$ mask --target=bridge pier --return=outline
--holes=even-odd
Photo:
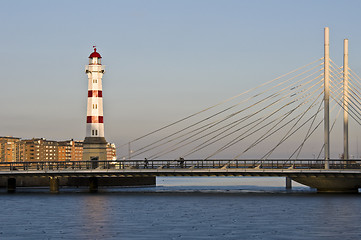
[[[59,178],[57,177],[50,177],[49,180],[49,188],[51,193],[59,193]]]
[[[286,177],[286,189],[292,189],[292,179],[290,177]]]
[[[8,193],[12,193],[16,191],[16,178],[9,178],[7,181],[7,191]]]
[[[98,178],[96,177],[90,177],[89,180],[89,191],[93,193],[98,191]]]

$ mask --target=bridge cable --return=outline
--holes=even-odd
[[[281,130],[284,126],[284,125],[276,130],[277,131],[274,131],[270,134],[269,134],[274,128],[278,126],[279,123],[281,123],[281,121],[279,122],[265,133],[260,137],[245,150],[240,154],[235,157],[236,158],[240,157],[240,155],[246,152],[260,143],[269,137],[274,134],[279,130]],[[311,105],[312,106],[315,101],[320,97],[322,93],[320,93]],[[301,106],[313,99],[310,99],[309,101],[305,101],[305,102],[300,104],[299,106]],[[289,112],[290,114],[294,112],[298,107],[294,109],[293,109]],[[322,86],[315,90],[314,93],[318,90],[320,90]],[[285,119],[284,117],[283,121]]]
[[[260,130],[269,125],[264,125],[264,126],[257,129],[252,132],[245,137],[244,137],[240,139],[240,137],[244,135],[242,135],[234,139],[230,142],[225,145],[221,148],[219,149],[211,155],[206,158],[207,159],[224,150],[228,148],[242,140]],[[274,127],[278,125],[281,122],[295,110],[304,104],[305,104],[305,102],[300,104],[299,105],[285,114],[271,122],[275,122],[273,121],[278,120],[281,118],[281,119]]]
[[[271,155],[275,149],[279,146],[291,136],[304,126],[306,123],[312,119],[313,119],[313,116],[311,116],[307,121],[300,126],[290,134],[289,135],[289,131],[284,137],[274,148],[261,158],[261,159],[265,159],[266,157]],[[331,128],[331,129],[330,133],[331,132],[335,123],[336,122],[334,122]],[[319,112],[315,113],[318,114],[318,113]],[[292,126],[291,130],[293,128]],[[336,121],[337,117],[335,120]],[[331,111],[332,113],[332,110]],[[340,111],[339,112],[340,114]]]
[[[242,128],[244,127],[240,128],[230,133],[223,137],[217,139],[212,142],[213,143],[222,139],[229,136],[230,135],[238,131],[244,129]],[[273,112],[268,116],[265,119],[264,115],[262,118],[264,118],[261,122],[256,125],[257,126],[271,116],[275,113],[279,111],[280,110],[277,110]],[[252,129],[249,129],[249,130],[245,132],[245,133],[240,136],[237,137],[240,138],[242,136],[250,130]],[[215,153],[217,153],[223,150],[222,148],[220,149]],[[207,157],[206,159],[208,159],[210,157],[214,155],[213,153],[212,155]],[[289,103],[288,103],[283,106],[283,107],[287,106]],[[295,102],[295,100],[291,101],[290,103]],[[211,144],[207,144],[208,147]],[[207,146],[205,146],[200,149],[202,149],[203,148]],[[273,122],[276,120],[271,121]],[[232,142],[233,141],[229,142],[232,143]],[[227,145],[228,144],[224,145],[227,146]]]
[[[319,114],[314,114],[314,117],[312,121],[306,134],[304,139],[297,149],[293,152],[289,158],[289,160],[293,157],[296,152],[297,152],[296,158],[297,160],[302,150],[305,143],[309,138],[316,130],[321,124],[322,124],[323,120],[319,121],[319,122],[316,126],[316,127],[312,129],[313,126],[316,119],[318,115]],[[323,101],[321,101],[318,110],[317,108],[317,113],[321,112]]]
[[[201,121],[197,122],[197,123],[190,126],[170,135],[161,139],[161,140],[156,141],[155,143],[159,142],[163,140],[181,132],[193,126],[198,124],[199,123],[209,119],[210,117],[206,118],[208,119],[204,119]],[[140,153],[134,155],[134,151],[133,153],[133,157],[145,152],[153,149],[160,146],[161,144],[159,145],[157,145],[157,146],[150,149],[148,149]],[[233,107],[227,108],[227,109],[220,112],[211,116],[212,117],[219,114],[220,113],[224,112],[235,106],[240,104],[240,103],[238,104],[231,106]],[[135,151],[136,152],[150,146],[151,145],[155,144],[154,143],[147,145],[148,146],[142,148]],[[260,93],[258,95],[257,93],[254,97],[258,96],[263,93]],[[274,97],[272,96],[276,94],[274,94],[270,96],[267,98],[272,97]],[[209,124],[208,124],[205,126],[203,127],[209,126]],[[271,89],[275,87],[274,85]],[[241,101],[241,103],[244,102],[245,101]],[[264,94],[264,92],[268,91],[267,90],[263,92]],[[285,80],[283,83],[286,82]],[[280,85],[279,83],[278,85]],[[266,100],[265,98],[264,100]]]
[[[207,157],[207,159],[224,150],[235,144],[244,139],[246,137],[240,138],[244,135],[241,135],[234,139],[230,142],[228,143],[211,155]],[[305,103],[301,103],[295,108],[291,110],[277,119],[276,119],[273,121],[271,123],[275,121],[275,120],[279,120],[281,117],[281,119],[273,128],[277,126],[278,124],[284,120],[286,116],[289,116],[294,110],[298,108]],[[250,134],[246,136],[247,137],[262,129],[270,124],[269,122],[268,124],[255,130]]]
[[[292,127],[285,135],[283,139],[270,151],[263,157],[262,158],[262,159],[266,158],[266,157],[271,155],[276,148],[280,145],[288,138],[301,128],[306,122],[300,126],[297,130],[292,133],[293,134],[288,135],[292,130],[298,123],[301,119],[302,119],[303,115]],[[319,112],[315,113],[318,114],[318,113]],[[314,119],[314,117],[311,118]],[[306,115],[306,112],[305,113]]]
[[[185,157],[204,148],[205,147],[210,145],[228,136],[233,133],[242,129],[249,126],[249,125],[254,124],[261,120],[264,116],[262,117],[257,119],[257,120],[250,123],[230,133],[223,137],[219,138],[215,140],[214,139],[219,136],[238,125],[234,125],[230,127],[224,131],[214,136],[208,140],[204,142],[203,142],[189,151],[184,155],[181,157]],[[266,107],[259,110],[256,113],[252,114],[248,114],[247,119],[252,116],[257,114],[267,108],[284,99],[285,98],[282,98],[272,103]],[[227,125],[223,127],[211,132],[196,139],[191,142],[187,143],[189,144],[194,142],[200,139],[218,131],[224,128],[229,126],[231,124],[227,124]],[[279,109],[276,110],[269,115],[268,114],[267,118],[262,120],[261,122],[265,121],[268,118],[274,114],[290,104],[295,102],[296,100],[293,101],[288,103]],[[207,144],[210,140],[214,140],[211,144]],[[256,126],[260,124],[258,122],[258,124]]]
[[[224,126],[202,136],[194,140],[172,150],[167,152],[165,152],[167,150],[173,147],[199,134],[199,132],[186,139],[183,140],[175,144],[168,148],[164,151],[157,154],[165,153],[165,154],[173,151],[192,143],[198,140],[216,132],[220,130],[229,126],[234,123],[238,123],[228,128],[228,130],[234,127],[238,124],[240,120],[246,120],[253,115],[255,115],[260,112],[264,110],[278,102],[282,101],[288,95],[290,95],[290,93],[284,97],[275,101],[267,106],[268,107],[265,107],[255,113],[242,118],[243,119],[238,120]],[[211,140],[215,137],[219,136],[219,134],[207,141],[207,142]],[[231,115],[232,116],[239,113],[240,111]],[[226,119],[224,119],[220,121],[224,121]],[[206,129],[204,130],[202,130],[202,132],[206,130],[208,130]],[[150,157],[155,157],[154,155]],[[159,155],[156,157],[160,157]],[[225,131],[221,132],[224,133]],[[192,148],[191,152],[193,150]],[[184,154],[183,158],[185,156]]]
[[[260,85],[254,88],[248,90],[244,92],[227,99],[219,103],[214,105],[195,113],[188,116],[172,123],[160,128],[142,136],[135,139],[129,142],[130,143],[137,141],[155,133],[165,129],[174,125],[181,122],[193,117],[201,113],[209,110],[220,105],[221,105],[249,92],[253,91],[261,87],[269,84],[275,81],[291,74],[307,67],[323,59],[324,58],[321,58],[314,61],[301,67],[291,71],[274,79]],[[128,143],[127,143],[120,146],[121,147],[128,145]]]
[[[154,142],[134,151],[133,153],[137,153],[138,154],[133,154],[133,157],[141,154],[150,150],[154,149],[167,143],[167,142],[156,146],[139,153],[139,151],[151,146],[177,134],[186,130],[197,125],[214,117],[235,107],[242,103],[261,95],[266,92],[275,87],[276,86],[272,86],[271,88],[266,90],[251,97],[223,110],[204,119],[182,129],[172,134],[162,138],[161,139]],[[276,95],[275,93],[260,101],[258,102],[261,102],[267,100],[267,98],[273,97]],[[211,123],[199,128],[200,129],[204,127],[206,127],[211,124]],[[286,82],[286,81],[282,83],[280,84],[282,84]]]
[[[305,137],[305,138],[301,144],[292,154],[289,159],[289,161],[298,150],[298,152],[296,158],[297,160],[299,156],[299,154],[300,154],[305,142],[309,139],[309,138],[316,130],[322,123],[323,121],[323,117],[312,131],[310,131],[317,116],[316,114],[314,118],[314,119],[311,124]],[[321,108],[323,101],[322,101],[319,107],[319,109]]]
[[[279,146],[291,136],[301,128],[308,122],[313,119],[313,116],[312,116],[297,128],[291,134],[291,132],[298,124],[303,118],[310,109],[316,105],[317,104],[313,104],[303,113],[302,114],[292,126],[283,137],[278,144],[265,154],[261,159],[265,159],[273,153],[275,149]],[[318,113],[319,112],[315,113],[318,114]]]
[[[349,108],[348,110],[351,117],[359,124],[361,123],[358,121],[359,120],[360,120],[361,120],[357,113],[359,112],[355,107],[361,110],[361,108],[356,105],[352,99],[353,98],[348,98],[350,105],[349,103]],[[341,94],[343,93],[341,89],[342,88],[340,85],[339,89],[339,93],[337,94]],[[352,94],[349,88],[348,94],[349,92],[349,96],[352,96]],[[344,109],[343,104],[338,104],[340,105],[342,109]],[[359,103],[360,103],[355,97],[354,99]],[[356,117],[357,119],[358,117],[358,120],[357,121]],[[332,89],[332,86],[331,87]]]

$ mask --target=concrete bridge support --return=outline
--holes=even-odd
[[[16,191],[16,178],[9,178],[7,181],[7,191],[8,193],[12,193]]]
[[[97,192],[98,190],[98,178],[96,177],[90,177],[89,180],[89,191],[92,192]]]
[[[59,179],[56,177],[50,177],[49,180],[49,188],[51,193],[59,193]]]
[[[292,177],[293,180],[304,185],[308,186],[312,188],[316,188],[318,193],[319,192],[342,193],[358,193],[358,189],[361,188],[361,177],[355,176],[332,176],[300,176]]]
[[[286,177],[286,189],[292,189],[292,179],[288,177]]]

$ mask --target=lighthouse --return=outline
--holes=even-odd
[[[86,129],[86,135],[85,139],[83,143],[83,160],[89,161],[90,160],[94,161],[99,160],[107,160],[106,147],[107,143],[104,136],[103,106],[102,82],[102,78],[104,73],[104,66],[102,66],[101,61],[102,57],[97,51],[96,47],[92,46],[94,51],[90,54],[89,59],[89,65],[86,66],[85,72],[88,78],[88,87],[87,106]]]

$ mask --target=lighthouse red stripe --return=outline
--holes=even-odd
[[[87,123],[103,123],[103,116],[87,116]]]
[[[88,97],[102,97],[102,91],[96,90],[89,90],[88,93]]]

